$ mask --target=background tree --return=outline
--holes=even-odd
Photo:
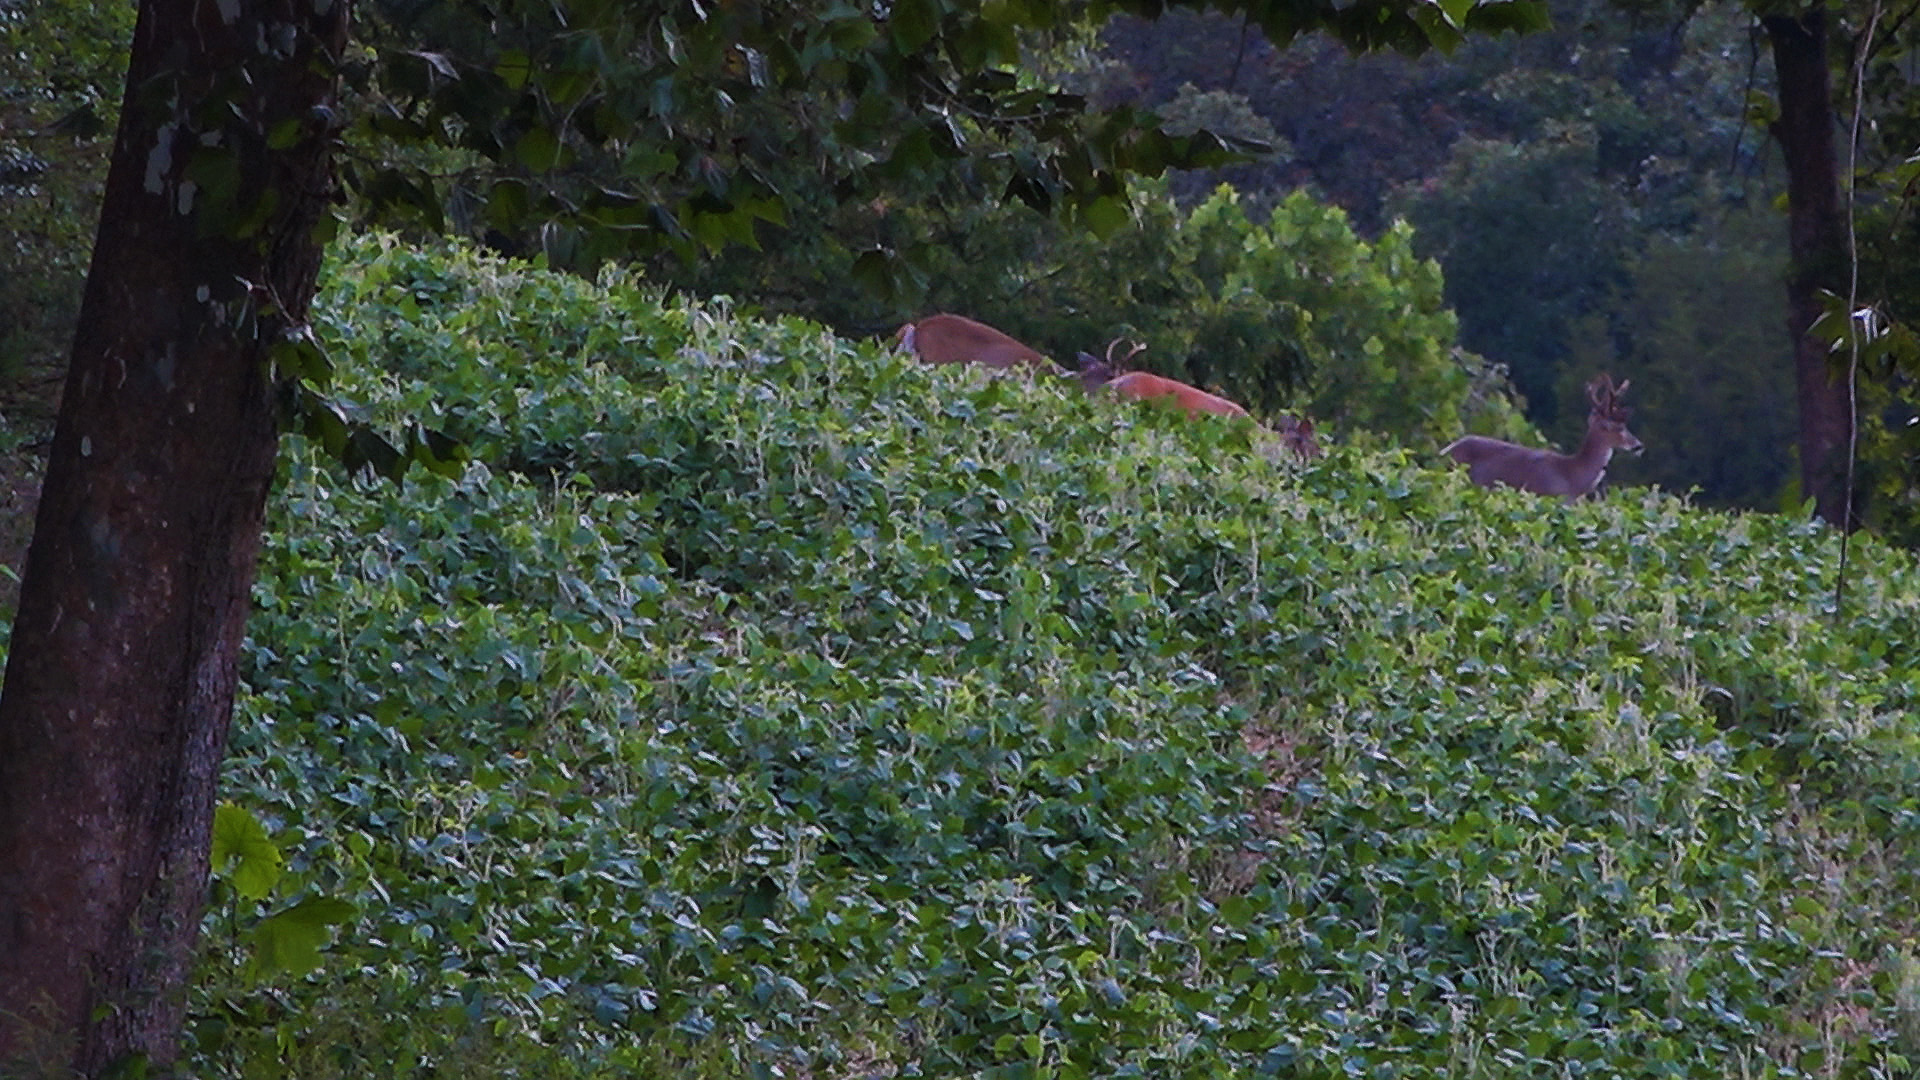
[[[1848,528],[1855,523],[1845,476],[1853,429],[1851,389],[1832,364],[1828,343],[1811,331],[1825,309],[1821,294],[1846,294],[1846,229],[1836,154],[1828,8],[1820,1],[1788,13],[1763,15],[1760,21],[1771,47],[1777,83],[1775,109],[1768,129],[1781,149],[1786,172],[1791,268],[1788,276],[1789,332],[1793,345],[1802,489],[1813,501],[1817,516]]]
[[[1559,417],[1556,385],[1569,360],[1570,333],[1576,321],[1598,311],[1621,284],[1632,246],[1645,240],[1628,232],[1624,206],[1597,171],[1598,141],[1591,128],[1573,127],[1536,142],[1461,140],[1443,173],[1406,196],[1407,214],[1416,224],[1419,246],[1447,266],[1447,296],[1461,314],[1464,342],[1489,356],[1505,358],[1535,421],[1551,427]],[[1585,404],[1576,400],[1578,418],[1584,420]]]
[[[0,561],[19,568],[30,536],[34,501],[44,467],[44,442],[51,427],[65,360],[75,326],[117,112],[135,6],[131,0],[82,5],[63,0],[8,0],[0,3],[0,423]],[[11,612],[17,597],[17,577],[0,575],[0,612]]]
[[[1660,433],[1643,456],[1617,461],[1608,471],[1612,483],[1652,483],[1676,492],[1697,489],[1699,497],[1714,504],[1793,512],[1798,504],[1782,505],[1781,493],[1791,488],[1795,423],[1793,387],[1777,376],[1788,365],[1790,347],[1780,333],[1786,313],[1779,215],[1769,206],[1733,210],[1685,235],[1657,235],[1624,266],[1624,282],[1602,306],[1606,314],[1587,315],[1572,327],[1570,356],[1555,390],[1560,406],[1556,436],[1561,445],[1574,445],[1585,429],[1584,373],[1605,370],[1632,381],[1633,430]]]
[[[1260,416],[1303,411],[1344,440],[1377,440],[1427,449],[1467,428],[1511,438],[1529,433],[1500,371],[1458,346],[1458,323],[1445,304],[1438,265],[1413,254],[1411,231],[1400,225],[1371,243],[1358,236],[1342,211],[1297,192],[1257,219],[1229,187],[1188,211],[1151,185],[1137,194],[1131,223],[1105,237],[1033,217],[1019,206],[981,214],[965,229],[953,229],[954,243],[930,274],[930,307],[975,312],[1071,368],[1077,351],[1097,352],[1119,336],[1149,346],[1133,364],[1222,391]]]
[[[1846,292],[1822,296],[1825,312],[1814,333],[1836,351],[1833,360],[1853,365],[1855,344],[1859,345],[1859,454],[1856,490],[1870,527],[1909,546],[1920,545],[1920,413],[1916,400],[1916,378],[1920,376],[1920,336],[1914,329],[1920,314],[1920,245],[1920,101],[1912,74],[1920,28],[1913,5],[1846,8],[1852,65],[1841,83],[1849,120],[1856,106],[1865,122],[1846,128],[1845,152],[1851,161],[1854,189],[1850,205],[1859,266]],[[1860,317],[1849,318],[1849,305]]]

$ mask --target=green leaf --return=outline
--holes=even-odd
[[[1082,218],[1097,238],[1106,238],[1117,234],[1132,222],[1130,205],[1125,198],[1104,197],[1095,200],[1079,210]]]
[[[273,150],[286,150],[298,144],[305,130],[305,125],[301,119],[291,118],[280,121],[267,134],[267,146]]]
[[[415,426],[408,441],[411,459],[434,474],[450,479],[458,479],[465,471],[466,465],[471,459],[471,452],[466,444],[439,431]]]
[[[508,89],[516,91],[520,90],[525,86],[533,71],[533,64],[530,56],[524,49],[507,49],[500,54],[494,66],[494,73],[499,76]]]
[[[503,180],[493,184],[487,195],[486,218],[489,224],[510,234],[526,226],[531,212],[531,201],[529,188],[524,182],[516,180]]]
[[[622,175],[632,180],[642,181],[670,173],[679,167],[679,158],[665,148],[649,142],[642,142],[629,150],[622,167]]]
[[[546,173],[561,161],[561,139],[548,127],[532,127],[513,145],[513,159],[537,173]]]
[[[269,350],[269,357],[276,370],[283,375],[296,378],[317,389],[324,389],[330,384],[333,376],[333,367],[324,350],[312,334],[303,329],[289,334],[273,344]]]
[[[318,443],[329,457],[339,459],[345,452],[350,434],[350,426],[337,406],[302,387],[299,410],[302,435]]]
[[[783,228],[787,225],[787,209],[785,203],[777,197],[765,197],[745,200],[742,204],[742,208],[754,217]]]
[[[888,28],[896,48],[903,53],[916,52],[932,40],[939,30],[943,12],[940,0],[896,0],[888,15]]]
[[[869,249],[857,255],[852,266],[852,275],[873,295],[884,298],[890,298],[900,293],[900,281],[895,258],[889,253],[880,249]]]
[[[348,921],[357,915],[357,908],[347,901],[328,897],[312,897],[291,908],[261,921],[254,929],[252,968],[257,977],[281,974],[301,975],[318,967],[320,949],[327,942],[328,928]]]
[[[515,160],[535,172],[545,172],[554,169],[562,159],[563,147],[556,133],[546,126],[534,126],[524,133],[515,146],[513,154]]]
[[[268,896],[279,879],[282,866],[282,856],[257,818],[249,812],[231,803],[224,802],[216,807],[213,826],[211,864],[215,874],[227,878],[242,898],[256,902]]]
[[[376,475],[398,482],[403,476],[410,457],[403,454],[384,437],[364,425],[350,425],[345,444],[338,458],[350,473],[364,469]]]
[[[1423,33],[1428,44],[1443,54],[1452,54],[1465,40],[1465,32],[1452,22],[1445,7],[1437,0],[1417,4],[1410,13],[1410,17]]]

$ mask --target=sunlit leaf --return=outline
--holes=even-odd
[[[214,872],[230,881],[242,899],[257,901],[270,895],[281,874],[282,856],[263,826],[253,814],[231,803],[222,803],[215,808],[211,860]]]

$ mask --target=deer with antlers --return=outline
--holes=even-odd
[[[1170,398],[1191,417],[1204,413],[1229,417],[1250,415],[1239,404],[1177,380],[1142,371],[1121,371],[1122,366],[1147,348],[1145,344],[1135,344],[1125,357],[1115,360],[1114,351],[1125,339],[1116,339],[1107,347],[1105,360],[1084,352],[1078,353],[1079,379],[1089,392],[1104,387],[1126,396],[1141,400]],[[1283,416],[1275,430],[1284,448],[1304,459],[1318,457],[1321,451],[1315,439],[1311,419]]]
[[[1523,446],[1483,436],[1467,435],[1446,446],[1443,452],[1457,462],[1467,465],[1472,482],[1487,487],[1502,484],[1542,495],[1561,495],[1571,502],[1596,490],[1615,449],[1639,454],[1643,449],[1643,443],[1627,428],[1629,410],[1619,403],[1631,380],[1614,385],[1610,375],[1602,373],[1587,384],[1586,390],[1591,407],[1586,436],[1579,450],[1572,455]]]
[[[1142,371],[1122,371],[1123,365],[1146,349],[1146,344],[1137,344],[1119,361],[1114,360],[1114,350],[1125,339],[1116,339],[1108,345],[1104,361],[1084,352],[1078,353],[1079,377],[1088,391],[1104,387],[1122,395],[1142,400],[1170,398],[1191,416],[1207,413],[1224,416],[1247,416],[1247,411],[1236,403],[1179,381]]]

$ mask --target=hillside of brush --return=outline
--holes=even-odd
[[[1838,537],[1787,518],[1703,512],[1668,494],[1625,490],[1579,505],[1473,488],[1432,454],[1334,452],[1311,466],[1273,457],[1251,429],[1085,395],[1070,385],[926,368],[798,322],[767,323],[607,276],[598,285],[472,256],[368,239],[338,252],[318,308],[342,395],[383,423],[419,419],[466,439],[475,459],[460,480],[357,480],[292,439],[263,562],[224,797],[262,823],[287,864],[274,888],[221,877],[190,1032],[195,1076],[252,1076],[1735,1077],[1908,1077],[1920,1055],[1920,749],[1914,712],[1920,579],[1908,554],[1857,542],[1842,612],[1833,613]],[[315,966],[264,953],[256,928],[300,911],[328,929]]]

